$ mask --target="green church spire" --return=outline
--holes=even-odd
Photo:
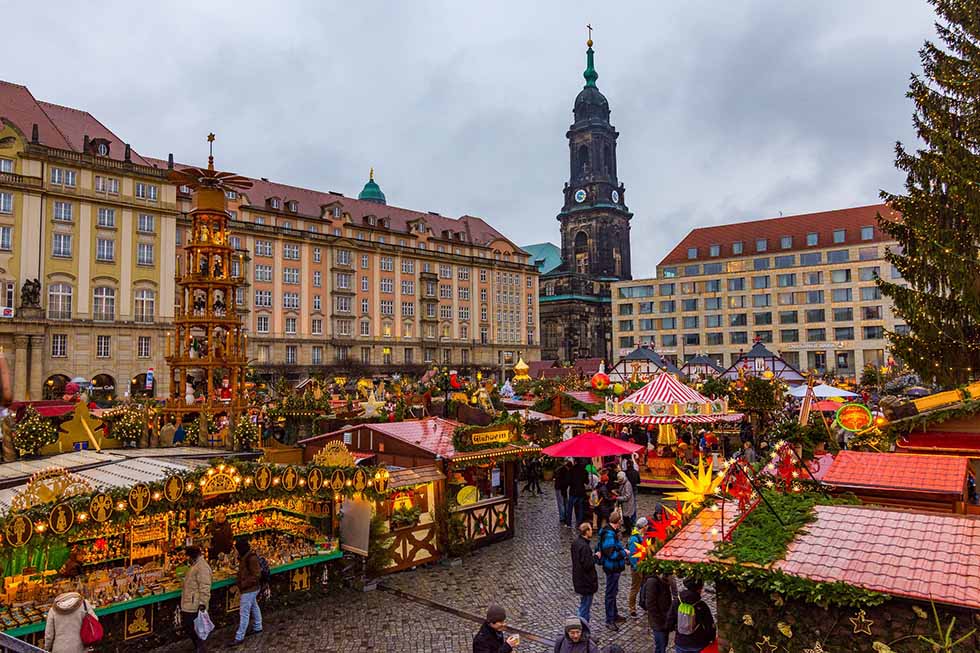
[[[586,87],[596,87],[596,82],[598,75],[594,66],[594,52],[592,48],[593,42],[591,38],[592,25],[588,25],[589,35],[587,42],[587,66],[583,75],[586,81]]]
[[[374,180],[374,176],[373,167],[372,167],[369,175],[369,179],[360,193],[359,192],[358,199],[360,200],[373,202],[381,204],[386,204],[386,199],[384,194],[378,185]]]

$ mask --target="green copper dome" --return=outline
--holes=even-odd
[[[386,197],[378,185],[374,180],[373,175],[373,167],[370,172],[369,179],[358,196],[359,200],[369,201],[381,204],[386,204]]]

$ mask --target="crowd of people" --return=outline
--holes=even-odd
[[[600,470],[587,459],[567,459],[555,468],[553,478],[557,513],[561,526],[575,529],[570,551],[573,589],[578,598],[575,614],[566,618],[563,630],[555,640],[554,653],[601,653],[591,634],[594,599],[600,588],[599,573],[603,578],[602,614],[606,630],[616,632],[629,619],[619,612],[619,590],[622,576],[629,572],[628,610],[630,618],[638,618],[643,610],[654,642],[654,653],[666,653],[672,633],[676,653],[699,653],[716,640],[715,622],[710,609],[701,596],[703,585],[694,578],[679,579],[657,574],[647,576],[640,572],[634,555],[644,538],[650,519],[637,515],[637,497],[640,481],[638,461],[631,456],[609,458]],[[520,636],[506,636],[505,610],[492,605],[485,622],[473,642],[473,653],[510,653],[520,646]],[[540,494],[541,462],[527,461],[522,471],[525,493]],[[693,451],[711,445],[706,433],[692,433],[688,437],[699,436],[702,441],[689,448]],[[740,455],[753,459],[756,453],[748,439]],[[662,451],[661,455],[683,454],[685,447],[678,447],[670,452]],[[600,651],[607,652],[624,651],[614,644]],[[654,516],[664,508],[658,502]]]

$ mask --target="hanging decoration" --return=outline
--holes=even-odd
[[[770,636],[763,636],[761,641],[756,642],[755,645],[760,653],[774,653],[778,648],[778,646],[770,642]]]
[[[363,469],[359,468],[355,470],[353,477],[353,486],[355,490],[359,492],[364,490],[368,485],[368,479],[366,474]]]
[[[261,465],[256,472],[254,480],[256,489],[263,492],[268,491],[271,485],[272,485],[273,475],[271,468],[267,465]]]
[[[183,495],[184,491],[184,483],[181,478],[172,475],[165,480],[163,490],[163,496],[171,503],[177,503]]]
[[[339,440],[329,441],[319,452],[314,455],[313,464],[325,467],[355,467],[356,461],[354,457],[347,448],[343,441]]]
[[[146,484],[140,483],[133,486],[129,491],[128,496],[128,500],[130,508],[137,516],[143,513],[149,505],[151,493],[149,488]]]
[[[23,547],[28,543],[32,536],[34,531],[34,527],[30,519],[23,515],[17,515],[7,522],[4,532],[5,532],[6,540],[12,547],[17,548]]]
[[[291,492],[297,487],[300,478],[299,475],[294,467],[290,465],[286,467],[282,475],[281,480],[284,489]]]
[[[804,649],[802,653],[827,653],[820,642],[816,642],[813,648]]]
[[[113,510],[113,498],[104,492],[101,492],[92,496],[89,502],[89,514],[93,521],[100,524],[108,521],[112,514]],[[181,487],[184,485],[181,482]]]
[[[75,521],[75,515],[74,511],[69,503],[60,503],[53,508],[50,514],[48,522],[52,532],[58,535],[64,534],[71,528]]]
[[[29,480],[24,490],[16,494],[10,501],[10,512],[19,512],[38,505],[53,503],[66,498],[91,492],[92,488],[86,480],[73,474],[62,468],[52,467],[36,473]]]
[[[331,487],[336,493],[343,489],[346,483],[346,475],[342,469],[338,469],[333,472],[331,479]]]
[[[697,470],[689,474],[678,467],[674,467],[684,490],[671,492],[665,496],[684,503],[683,513],[689,513],[702,504],[710,497],[717,493],[723,479],[721,475],[715,476],[710,465],[706,465],[703,458],[699,457]]]
[[[849,619],[853,626],[853,633],[856,634],[862,633],[871,636],[871,628],[874,622],[871,620],[867,619],[865,610],[861,609],[854,617],[849,618]]]
[[[307,486],[311,492],[316,493],[322,488],[324,482],[324,478],[322,470],[318,468],[312,468],[307,475]]]
[[[207,498],[223,494],[229,494],[235,492],[238,488],[242,480],[240,475],[235,467],[221,463],[215,468],[209,469],[206,476],[201,483],[201,495]]]

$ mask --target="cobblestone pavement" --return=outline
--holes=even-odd
[[[543,495],[520,497],[517,512],[517,534],[513,539],[480,549],[465,558],[459,566],[437,565],[384,577],[382,590],[366,593],[345,591],[296,609],[265,615],[265,634],[247,638],[243,651],[323,651],[333,653],[371,651],[398,653],[439,651],[470,653],[471,640],[489,603],[500,603],[508,612],[508,624],[523,634],[519,653],[550,653],[554,648],[547,643],[560,634],[564,618],[575,613],[578,602],[571,585],[570,559],[571,529],[559,526],[553,490],[547,486]],[[652,639],[643,610],[614,633],[603,625],[603,575],[600,570],[600,586],[593,605],[593,636],[602,647],[618,642],[629,653],[653,651]],[[225,650],[234,631],[225,627],[212,635],[208,650]],[[619,595],[620,613],[628,618],[629,572],[622,577]],[[653,494],[640,494],[639,514],[652,513],[656,499]],[[186,642],[158,649],[158,653],[179,653],[192,650]],[[705,597],[713,608],[713,595]]]

